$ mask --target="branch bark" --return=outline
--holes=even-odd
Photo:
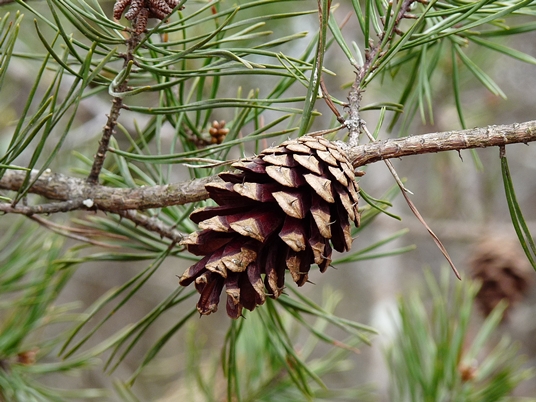
[[[99,176],[102,169],[111,138],[115,132],[115,128],[123,105],[123,97],[115,96],[112,101],[110,112],[107,116],[107,122],[103,129],[103,131],[90,173],[87,179],[88,183],[93,184],[97,184],[99,180]],[[134,58],[133,52],[140,40],[140,36],[137,32],[133,32],[131,37],[126,41],[127,49],[125,56],[123,67],[125,69]],[[128,75],[114,90],[119,93],[124,92],[128,89]]]
[[[115,212],[129,210],[143,210],[153,208],[158,208],[175,205],[181,205],[203,200],[208,198],[208,194],[205,188],[205,184],[221,180],[216,176],[177,183],[147,187],[132,188],[116,188],[88,183],[86,180],[75,178],[61,174],[44,172],[30,189],[30,193],[37,194],[52,200],[65,202],[78,203],[81,209],[97,209],[109,212]],[[26,172],[11,170],[6,172],[4,176],[0,181],[0,188],[16,191],[23,185]],[[8,204],[0,204],[0,211],[27,214],[32,214],[31,210],[24,206],[12,206]],[[42,207],[44,213],[48,213],[50,208]],[[32,178],[35,177],[36,172],[32,172]],[[34,213],[41,213],[37,209]]]
[[[432,153],[455,150],[459,151],[464,149],[481,148],[496,146],[502,146],[515,143],[527,143],[536,141],[536,120],[522,123],[516,123],[508,125],[501,125],[463,130],[434,133],[412,136],[396,139],[390,139],[358,146],[347,150],[348,156],[354,167],[363,166],[377,161],[413,155]]]
[[[172,184],[135,188],[115,188],[89,183],[84,180],[60,174],[45,172],[30,189],[30,193],[37,194],[62,203],[39,205],[33,207],[23,206],[13,206],[9,204],[0,204],[0,211],[7,213],[19,213],[28,215],[42,213],[63,212],[75,209],[96,209],[117,213],[128,210],[141,210],[186,204],[207,199],[208,195],[204,185],[221,180],[216,176]],[[346,151],[355,168],[382,160],[420,154],[496,146],[502,146],[515,143],[527,143],[536,141],[536,120],[508,125],[490,126],[482,128],[426,134],[396,139],[390,139],[350,148]],[[22,186],[26,173],[21,171],[9,170],[0,181],[0,188],[15,191]]]

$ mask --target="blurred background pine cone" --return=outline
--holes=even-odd
[[[474,246],[471,257],[469,261],[472,277],[482,283],[476,298],[480,308],[485,316],[489,315],[501,300],[505,299],[508,303],[508,307],[502,319],[506,319],[509,311],[513,306],[521,300],[531,285],[533,271],[526,257],[521,248],[517,239],[501,237],[486,237]]]

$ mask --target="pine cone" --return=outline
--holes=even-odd
[[[485,316],[489,315],[499,302],[505,298],[508,302],[508,308],[505,312],[503,319],[507,317],[509,311],[515,304],[521,300],[529,288],[532,280],[530,265],[522,251],[517,240],[508,238],[490,237],[481,241],[474,249],[470,262],[472,277],[482,282],[481,287],[476,297],[479,306]]]
[[[348,251],[352,244],[350,220],[359,226],[358,201],[358,188],[352,166],[345,155],[337,146],[322,138],[307,136],[288,141],[277,147],[265,149],[258,157],[243,160],[232,165],[241,172],[226,172],[219,175],[225,182],[206,185],[210,197],[220,206],[200,208],[189,216],[202,230],[193,234],[183,242],[191,253],[204,257],[185,272],[180,279],[180,285],[187,286],[193,282],[201,296],[196,308],[202,315],[216,312],[223,287],[227,295],[227,314],[234,319],[242,315],[242,307],[251,310],[264,303],[266,295],[275,299],[280,296],[284,287],[285,269],[289,270],[293,280],[299,287],[307,282],[310,266],[315,262],[323,273],[331,263],[332,248],[340,252]]]
[[[153,18],[164,20],[170,15],[179,2],[178,0],[116,0],[113,9],[113,15],[116,20],[119,20],[128,6],[129,10],[125,14],[126,19],[133,22],[134,31],[139,35],[143,33],[147,27],[148,19]]]

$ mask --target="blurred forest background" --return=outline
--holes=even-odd
[[[426,295],[425,271],[438,278],[447,270],[452,286],[456,280],[432,239],[399,195],[393,198],[390,212],[403,218],[399,221],[381,213],[355,240],[353,250],[364,249],[396,234],[396,238],[373,251],[386,256],[338,264],[323,275],[313,270],[309,283],[298,290],[318,304],[340,301],[334,309],[337,316],[375,328],[379,334],[369,335],[373,345],[358,344],[359,353],[349,352],[321,377],[329,389],[358,388],[363,400],[389,400],[390,379],[385,350],[395,341],[399,319],[397,301],[417,291]],[[471,263],[482,241],[500,237],[493,259],[504,258],[526,272],[527,290],[491,337],[496,340],[505,335],[520,347],[518,354],[524,356],[524,368],[536,367],[535,276],[516,238],[505,197],[498,148],[476,150],[481,166],[469,151],[422,155],[393,161],[396,170],[412,193],[412,201],[445,245],[467,285],[471,276]],[[72,375],[62,370],[39,378],[40,383],[53,388],[117,388],[114,398],[147,401],[206,400],[196,384],[196,375],[206,375],[207,382],[222,390],[227,389],[217,363],[231,323],[223,310],[200,318],[194,315],[168,342],[138,377],[132,389],[120,384],[136,372],[142,358],[166,330],[193,309],[194,297],[159,314],[159,320],[150,325],[111,375],[103,373],[102,364],[111,352],[106,350],[93,367]],[[460,96],[466,128],[527,121],[535,116],[536,65],[513,58],[471,42],[464,51],[502,90],[506,97],[496,96],[480,83],[467,68],[459,67]],[[79,262],[54,305],[73,307],[66,315],[84,312],[111,289],[116,289],[147,268],[152,259],[118,261],[95,257],[112,251],[97,245],[80,246],[81,242],[68,237],[56,258]],[[9,65],[2,75],[0,103],[0,151],[6,152],[42,62],[29,56],[48,52],[37,36],[32,13],[19,2],[1,2],[0,14],[13,21],[19,11],[24,14]],[[80,103],[60,151],[55,151],[62,129],[52,133],[40,152],[43,157],[54,152],[51,171],[84,178],[88,169],[88,159],[94,155],[111,102],[107,91],[102,91]],[[429,79],[433,112],[404,113],[389,131],[393,111],[387,111],[386,123],[381,129],[379,139],[461,129],[452,86],[453,69],[450,56],[440,59]],[[101,344],[126,326],[141,319],[178,287],[179,277],[192,261],[171,256],[163,260],[155,274],[89,339],[85,347]],[[318,29],[317,3],[310,1],[285,1],[241,10],[240,19],[254,18],[261,13],[297,13],[295,17],[264,21],[263,31],[272,31],[280,38],[307,31],[308,35],[282,44],[276,49],[287,55],[302,55]],[[518,200],[532,234],[536,231],[536,151],[533,145],[509,145],[506,150]],[[46,255],[47,243],[59,241],[51,231],[19,216],[7,214],[0,217],[2,245],[28,241],[25,249],[38,260]],[[335,74],[324,74],[325,83],[333,98],[346,99],[349,84],[354,80],[354,72],[342,50],[334,44],[327,51],[323,67]],[[364,93],[365,104],[399,101],[415,65],[407,63],[393,79],[387,75],[372,80]],[[236,74],[222,77],[217,98],[230,98],[257,90],[261,99],[273,90],[277,77]],[[80,211],[41,218],[66,226],[97,229],[106,227],[102,222],[119,225],[119,220],[102,213]],[[359,179],[361,188],[379,199],[396,185],[391,175],[381,162],[366,167],[366,175]],[[122,110],[115,148],[126,150],[131,146],[123,131],[137,134],[154,118],[151,114]],[[339,24],[349,15],[341,32],[346,40],[363,46],[363,38],[351,0],[338,1],[333,16]],[[536,58],[536,33],[531,31],[492,40]],[[158,142],[150,146],[154,153],[176,153],[174,127],[162,124]],[[74,323],[66,320],[24,339],[28,346],[70,330]],[[333,127],[334,117],[321,98],[314,105],[321,115],[312,119],[310,131]],[[158,105],[160,93],[155,91],[127,98],[127,103],[144,106]],[[238,121],[235,106],[212,109],[208,120]],[[309,345],[311,333],[298,326],[290,331],[296,351]],[[192,171],[180,163],[169,165],[169,181],[188,180]],[[536,396],[536,381],[522,381],[513,394],[521,398]],[[56,364],[59,345],[37,351],[38,361]],[[476,307],[469,322],[468,339],[475,335],[485,318]],[[265,305],[248,314],[245,321],[253,339],[263,327],[254,317]],[[19,166],[29,165],[37,143],[32,141],[13,163]],[[188,1],[181,15],[190,15],[205,6],[204,16],[211,15],[205,1]],[[46,71],[36,91],[39,95],[55,84],[55,70]],[[49,1],[27,1],[28,6],[52,19]],[[332,350],[332,344],[319,342],[310,358],[320,358]],[[256,150],[249,145],[232,148],[228,158],[251,154]],[[378,122],[379,110],[364,111],[362,117],[373,129]],[[259,121],[265,125],[281,116],[277,110],[264,110]],[[61,14],[63,29],[83,41],[83,35]],[[286,99],[305,95],[304,85],[292,85],[285,94]],[[325,332],[335,339],[345,339],[344,331],[328,324]],[[39,27],[50,44],[55,34],[39,17]],[[252,2],[244,1],[216,1],[219,10]],[[508,24],[533,23],[534,15],[512,17]],[[109,306],[98,312],[83,334],[111,311]],[[238,138],[259,129],[254,121],[242,126]],[[260,140],[260,149],[281,142],[285,136]],[[247,39],[245,47],[272,40],[270,36]],[[67,94],[72,81],[68,78],[58,88],[60,98]],[[113,1],[98,1],[111,20]],[[192,26],[190,36],[200,35],[204,25]],[[190,69],[201,66],[203,59],[188,60]],[[108,183],[121,172],[109,168]],[[116,155],[109,155],[107,167],[121,159]],[[300,99],[283,106],[302,108]],[[181,37],[183,31],[172,31],[169,40]],[[247,356],[248,348],[240,352],[246,361],[258,356]],[[262,56],[248,58],[249,62],[263,62]],[[8,306],[4,305],[3,320],[10,314]],[[274,127],[272,131],[288,127],[286,122]],[[127,236],[136,236],[134,229],[124,230]],[[353,394],[336,400],[356,400]],[[115,241],[97,236],[99,242]],[[129,240],[122,239],[116,244],[128,244]],[[92,223],[94,218],[103,219],[101,223]],[[290,328],[296,323],[287,317]],[[224,390],[217,400],[225,400]],[[64,400],[78,400],[74,395]]]

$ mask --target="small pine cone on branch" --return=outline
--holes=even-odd
[[[240,171],[220,173],[223,182],[206,185],[210,196],[219,206],[202,208],[193,212],[190,217],[202,229],[182,241],[191,253],[204,257],[181,276],[180,284],[188,287],[192,282],[201,295],[197,307],[200,313],[206,315],[216,311],[224,287],[227,295],[227,314],[233,318],[241,317],[243,308],[251,310],[265,302],[265,297],[278,298],[284,289],[285,272],[288,268],[294,282],[300,287],[307,282],[310,267],[314,262],[323,273],[331,263],[332,249],[341,252],[348,251],[352,243],[350,220],[359,226],[358,199],[358,188],[352,166],[345,153],[332,143],[320,137],[305,136],[295,140],[289,140],[276,147],[265,149],[259,156],[237,162],[231,165]]]
[[[125,18],[130,21],[136,34],[139,35],[143,33],[147,27],[148,19],[153,18],[164,20],[170,15],[175,7],[179,4],[179,0],[116,0],[113,9],[113,15],[116,20],[119,20],[127,8],[128,6],[129,10],[125,14]]]

